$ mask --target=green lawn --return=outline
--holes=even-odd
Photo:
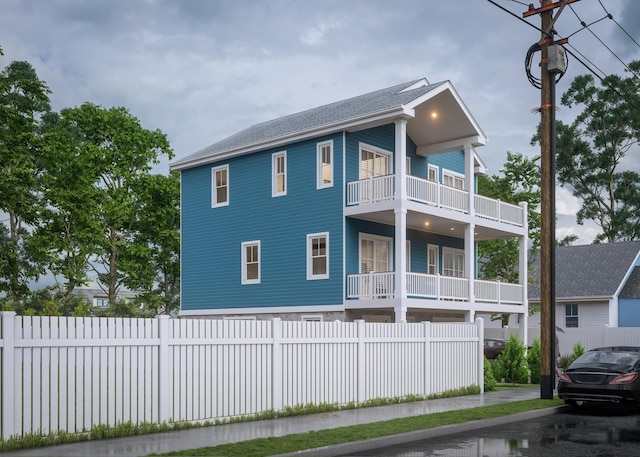
[[[436,413],[414,417],[403,418],[367,424],[315,431],[278,437],[263,438],[235,443],[162,454],[151,455],[174,456],[249,457],[260,457],[343,443],[408,432],[440,426],[490,418],[539,409],[562,405],[563,401],[557,399],[551,400],[534,399],[446,412]]]

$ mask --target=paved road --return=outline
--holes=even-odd
[[[401,457],[455,456],[464,457],[615,457],[619,456],[630,457],[640,456],[640,415],[635,407],[590,407],[580,412],[569,411],[505,425],[481,429],[473,431],[402,444],[361,452],[348,454],[342,457],[357,457],[372,456]]]

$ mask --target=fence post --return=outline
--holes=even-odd
[[[169,362],[170,357],[169,344],[169,316],[165,315],[160,315],[155,318],[158,320],[158,334],[159,338],[158,359],[158,423],[168,422],[171,419],[169,406],[173,397],[169,392],[169,380],[171,377]]]
[[[15,332],[14,334],[16,312],[11,311],[0,312],[1,326],[2,351],[1,382],[1,392],[2,396],[1,403],[1,439],[6,440],[16,433],[14,420],[15,396],[15,378],[14,373],[16,372],[15,361]]]
[[[425,341],[424,356],[424,395],[428,396],[432,394],[431,371],[431,363],[432,359],[431,346],[431,322],[426,321],[422,322],[423,326],[424,336]]]
[[[365,341],[365,320],[355,320],[358,341],[357,352],[357,399],[360,404],[366,400],[366,369],[365,365],[366,359],[365,350],[366,352]]]
[[[282,349],[281,345],[282,339],[282,322],[280,318],[272,318],[272,335],[273,339],[272,346],[272,401],[273,405],[272,406],[274,411],[281,411],[283,408],[283,402],[282,391],[283,387],[282,372]]]
[[[478,384],[480,388],[480,392],[484,393],[484,320],[480,317],[476,319],[476,324],[478,328],[478,358],[479,362],[478,369]]]

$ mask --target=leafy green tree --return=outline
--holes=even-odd
[[[593,242],[612,242],[640,239],[640,174],[625,167],[625,158],[628,152],[640,143],[640,116],[638,110],[640,106],[640,61],[634,61],[629,66],[632,74],[625,78],[615,75],[608,76],[598,86],[591,75],[582,75],[575,78],[560,100],[563,105],[569,107],[579,107],[583,110],[578,114],[574,122],[568,125],[560,121],[556,122],[556,166],[559,182],[572,190],[573,195],[581,200],[581,207],[576,216],[577,223],[582,225],[586,219],[594,222],[602,229]],[[533,137],[533,142],[539,141],[539,134]]]
[[[526,355],[526,348],[523,342],[516,336],[512,334],[503,351],[497,358],[497,363],[500,373],[505,381],[513,384],[518,383],[528,383],[528,373]]]
[[[536,384],[540,384],[541,374],[540,375],[541,365],[541,347],[539,338],[535,338],[533,342],[531,348],[527,352],[527,363],[530,375],[531,383]]]
[[[43,269],[35,263],[29,252],[29,234],[28,225],[34,222],[38,205],[38,197],[35,191],[37,180],[41,171],[40,155],[41,141],[38,129],[40,115],[49,111],[49,90],[45,83],[38,78],[35,70],[28,62],[14,61],[0,73],[0,104],[2,115],[0,119],[0,211],[6,213],[8,225],[0,232],[0,291],[4,291],[10,300],[21,301],[29,292],[29,282],[37,278]]]
[[[140,212],[146,216],[138,220],[136,240],[136,249],[130,250],[128,260],[132,262],[132,266],[138,266],[138,275],[129,279],[126,285],[130,288],[141,291],[136,301],[155,313],[170,314],[179,307],[180,251],[180,180],[178,172],[171,172],[168,176],[156,174],[143,176],[137,181],[135,190],[140,198]]]
[[[135,262],[135,258],[147,260],[147,256],[138,256],[135,251],[145,251],[147,247],[141,247],[139,241],[146,238],[139,233],[149,215],[144,196],[140,194],[151,173],[152,166],[158,164],[162,155],[173,156],[165,134],[158,130],[152,131],[143,128],[138,120],[124,108],[104,108],[87,102],[79,107],[63,109],[48,131],[48,164],[51,168],[45,180],[44,192],[52,209],[43,213],[44,224],[40,235],[70,235],[52,246],[50,257],[61,259],[52,266],[67,275],[69,289],[87,279],[82,270],[85,263],[97,275],[98,281],[108,295],[111,311],[121,316],[135,313],[135,309],[116,300],[118,291],[125,285],[139,283],[147,270],[145,263]],[[76,176],[74,183],[60,177]]]
[[[533,262],[540,243],[540,217],[539,208],[541,197],[539,185],[540,179],[539,157],[530,158],[518,153],[507,152],[507,160],[504,166],[500,171],[502,175],[488,176],[480,176],[478,180],[478,192],[483,195],[509,203],[516,204],[523,202],[527,202],[528,234],[531,244],[529,263]],[[479,273],[482,278],[490,280],[498,280],[511,283],[517,283],[519,279],[519,242],[517,238],[510,238],[482,241],[478,242]],[[500,320],[503,326],[507,326],[509,319],[509,314],[505,313],[491,315],[491,320]]]

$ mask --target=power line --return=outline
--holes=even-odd
[[[601,0],[598,0],[601,6],[609,18],[610,19],[626,34],[628,38],[632,40],[636,45],[636,46],[640,47],[640,45],[623,27],[614,19],[613,15],[609,13],[609,12],[604,5]]]

